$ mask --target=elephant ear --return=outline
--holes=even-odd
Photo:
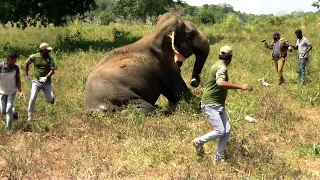
[[[183,62],[186,58],[180,53],[179,52],[177,48],[174,43],[175,39],[175,33],[174,31],[170,31],[168,35],[167,35],[171,40],[171,47],[174,53],[174,61],[176,62],[180,61],[178,62]]]
[[[194,35],[195,36],[197,33],[197,27],[190,21],[184,21],[185,29],[185,31],[187,39],[192,39]]]

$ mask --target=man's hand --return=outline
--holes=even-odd
[[[47,78],[48,77],[40,77],[39,80],[39,82],[43,83],[46,82]]]
[[[26,76],[26,80],[30,82],[32,81],[31,77],[30,76]]]
[[[305,56],[306,55],[302,56],[302,62],[305,62]]]
[[[254,88],[250,85],[246,84],[244,85],[242,85],[241,90],[245,90],[250,91]]]
[[[23,92],[19,92],[19,96],[21,99],[25,97],[24,96]]]

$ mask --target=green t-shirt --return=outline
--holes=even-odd
[[[224,106],[227,95],[228,90],[224,88],[219,88],[217,84],[222,81],[228,81],[228,77],[227,70],[226,66],[222,60],[220,60],[217,62],[211,67],[208,80],[205,85],[205,89],[202,98],[202,103],[205,104],[215,104]]]
[[[36,80],[38,81],[40,77],[43,77],[47,75],[50,71],[55,69],[55,66],[53,58],[49,55],[48,57],[44,58],[39,54],[41,53],[37,53],[31,55],[26,62],[27,63],[33,63],[34,65],[34,71],[33,75],[35,79]],[[51,78],[50,76],[47,80],[47,82],[51,82]]]

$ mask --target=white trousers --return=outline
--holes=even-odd
[[[41,89],[42,90],[43,90],[45,98],[47,102],[53,104],[54,102],[54,97],[52,92],[51,83],[52,82],[39,83],[41,82],[36,81],[32,81],[31,93],[29,102],[28,107],[28,117],[32,117],[31,116],[34,111],[35,107],[35,103],[38,95]]]
[[[208,118],[209,121],[214,128],[214,130],[206,134],[195,139],[195,142],[202,145],[207,142],[219,138],[218,148],[217,150],[217,154],[222,155],[226,148],[229,140],[230,129],[230,125],[228,119],[224,106],[217,105],[213,104],[202,104],[201,107],[204,113]]]

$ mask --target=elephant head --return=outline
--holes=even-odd
[[[174,58],[181,67],[183,59],[190,57],[194,53],[196,57],[193,70],[192,75],[191,85],[194,87],[198,87],[200,83],[200,74],[207,58],[210,50],[209,43],[207,39],[203,33],[199,31],[193,23],[189,21],[182,21],[179,16],[171,13],[167,13],[158,18],[158,22],[156,28],[159,33],[166,35],[171,39],[172,48],[175,53],[176,57]]]

